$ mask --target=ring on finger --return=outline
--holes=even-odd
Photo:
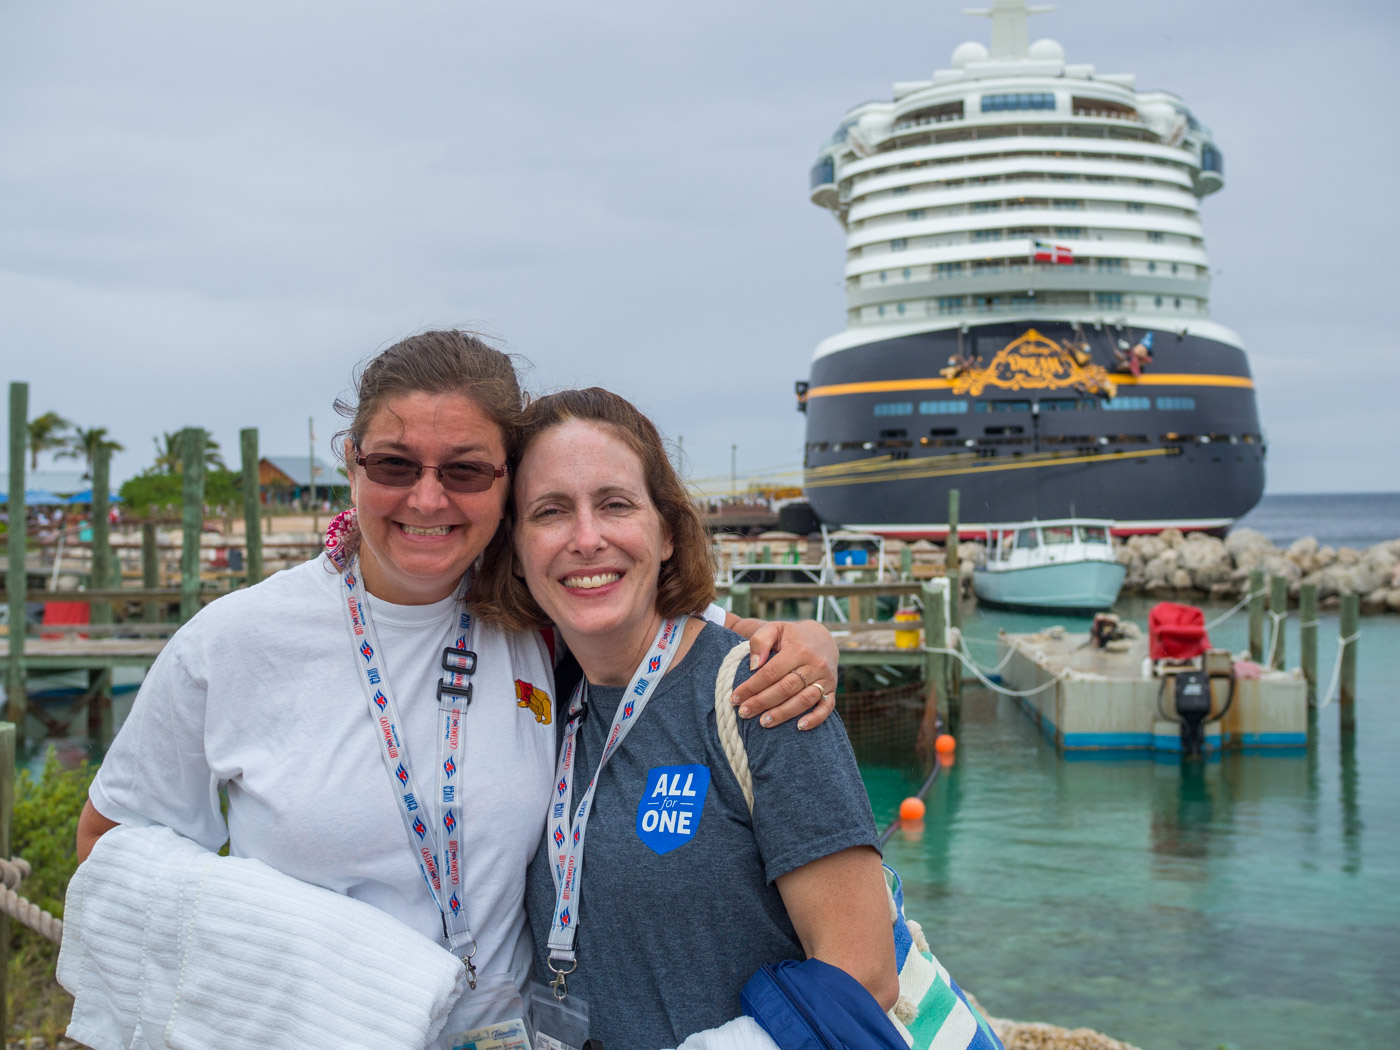
[[[799,669],[794,669],[792,673],[796,674],[802,681],[804,689],[808,687],[810,684],[803,674]]]

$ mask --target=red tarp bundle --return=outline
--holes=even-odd
[[[87,625],[90,621],[90,604],[86,601],[49,601],[44,604],[42,620],[43,625]],[[40,637],[44,639],[87,638],[87,633],[65,632],[58,633],[41,633]]]
[[[1202,610],[1193,606],[1169,602],[1159,602],[1149,613],[1149,653],[1152,660],[1190,660],[1206,652],[1210,646]]]

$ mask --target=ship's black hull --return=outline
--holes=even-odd
[[[1240,348],[1199,336],[1152,330],[1152,359],[1138,376],[1119,371],[1118,340],[1138,342],[1149,330],[1090,329],[1081,336],[1061,322],[972,326],[961,338],[955,329],[869,343],[823,356],[814,362],[807,399],[806,488],[815,513],[826,523],[906,536],[939,535],[947,525],[949,491],[960,491],[960,522],[975,525],[1075,515],[1115,519],[1123,531],[1154,531],[1173,526],[1220,532],[1255,505],[1263,492],[1265,452],[1247,360]],[[976,361],[950,380],[939,372],[959,353]],[[1071,345],[1089,349],[1072,361]],[[1105,396],[1108,382],[1117,387],[1115,398]]]

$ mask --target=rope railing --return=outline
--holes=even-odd
[[[20,857],[7,861],[0,857],[0,910],[54,943],[62,943],[63,922],[20,895],[18,891],[23,880],[31,874],[31,865]]]
[[[1327,691],[1323,695],[1318,707],[1319,711],[1327,706],[1332,700],[1340,679],[1342,661],[1347,647],[1356,642],[1359,637],[1359,632],[1340,639],[1338,647],[1332,675]]]
[[[995,692],[1012,697],[1024,697],[1037,694],[1058,684],[1066,672],[1055,675],[1048,681],[1034,688],[1026,690],[1010,690],[994,682],[984,674],[976,664],[971,662],[957,650],[933,647],[924,647],[922,651],[931,654],[940,654],[954,657],[967,668],[988,688]]]
[[[1247,594],[1231,608],[1217,617],[1206,623],[1205,628],[1208,632],[1225,622],[1241,610],[1256,598],[1269,596],[1266,589],[1261,590]]]

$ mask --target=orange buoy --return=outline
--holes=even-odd
[[[937,736],[935,743],[935,750],[941,754],[952,754],[956,749],[956,739],[950,734],[944,733]]]
[[[925,816],[925,803],[917,797],[908,797],[900,803],[899,814],[902,821],[919,821]]]

